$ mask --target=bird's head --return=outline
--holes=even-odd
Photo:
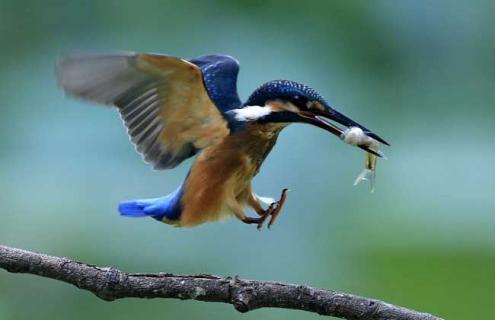
[[[285,80],[275,80],[264,84],[254,91],[242,108],[231,110],[232,114],[237,121],[265,123],[306,123],[311,124],[326,130],[339,137],[344,139],[344,130],[327,120],[331,120],[346,127],[359,127],[365,135],[387,145],[388,143],[370,130],[334,109],[326,102],[324,98],[313,89],[305,85],[296,82]],[[362,148],[381,157],[381,154],[377,153],[366,146],[357,145]]]

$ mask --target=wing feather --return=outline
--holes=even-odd
[[[93,55],[71,56],[60,59],[57,66],[57,74],[59,83],[68,94],[106,105],[115,105],[120,113],[129,135],[138,152],[142,154],[144,159],[158,169],[172,168],[195,153],[199,149],[205,148],[219,141],[229,134],[228,126],[221,113],[211,100],[204,86],[201,68],[187,61],[164,55],[125,53],[113,55]]]

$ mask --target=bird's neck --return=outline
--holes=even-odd
[[[241,131],[237,132],[232,135],[232,139],[242,141],[244,145],[253,147],[259,144],[263,144],[267,142],[275,143],[278,136],[281,130],[287,126],[287,123],[270,123],[249,122]]]
[[[272,123],[262,124],[253,122],[247,124],[243,130],[234,134],[231,138],[233,143],[237,146],[244,155],[248,157],[255,167],[255,174],[257,174],[261,165],[272,149],[276,142],[280,131],[288,124],[282,123]]]
[[[244,176],[249,180],[257,174],[261,165],[275,144],[279,133],[287,125],[282,123],[272,124],[262,124],[254,122],[249,122],[242,129],[226,137],[223,141],[204,150],[199,156],[193,167],[201,167],[203,172],[206,174],[210,173],[217,176],[221,175],[227,177],[241,170]]]

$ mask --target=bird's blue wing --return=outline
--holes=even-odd
[[[238,70],[237,61],[223,56],[216,60],[211,56],[194,59],[191,62],[170,56],[151,54],[123,53],[124,54],[70,56],[60,59],[57,68],[58,81],[67,93],[89,100],[103,104],[116,106],[127,128],[131,140],[147,162],[157,169],[172,168],[201,149],[205,148],[223,139],[230,132],[228,122],[223,115],[225,111],[237,104],[238,99],[235,87],[235,79]]]
[[[237,91],[237,78],[239,70],[239,62],[234,58],[227,55],[207,55],[188,60],[192,63],[200,67],[203,75],[203,80],[207,91],[211,99],[224,115],[228,111],[240,107],[241,103]]]

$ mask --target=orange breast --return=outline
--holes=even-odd
[[[182,198],[182,205],[183,209],[179,224],[181,226],[193,226],[208,221],[218,220],[231,214],[225,206],[227,199],[236,199],[250,184],[253,177],[257,174],[262,163],[274,145],[280,131],[285,125],[281,124],[273,125],[262,125],[253,123],[247,125],[245,129],[227,137],[219,143],[205,149],[197,157],[186,180],[184,194]]]

